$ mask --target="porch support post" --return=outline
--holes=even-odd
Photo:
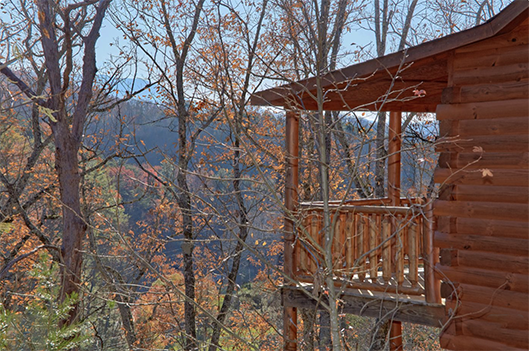
[[[284,230],[284,272],[287,277],[294,278],[294,265],[293,267],[294,250],[293,246],[295,237],[294,234],[295,226],[293,218],[298,204],[298,185],[299,179],[298,170],[299,148],[299,111],[287,110],[286,113],[286,166],[285,189],[285,207]],[[294,307],[283,307],[283,317],[284,351],[297,351],[297,309]],[[290,281],[286,281],[286,285],[291,285]]]
[[[440,284],[440,280],[435,277],[435,266],[439,261],[439,249],[434,246],[433,238],[434,230],[433,226],[434,219],[432,202],[428,202],[424,208],[425,218],[423,223],[424,239],[424,255],[425,253],[424,262],[425,260],[424,268],[425,288],[426,302],[441,304]]]
[[[400,206],[401,169],[401,146],[402,142],[401,135],[401,126],[402,112],[391,112],[390,114],[388,151],[389,155],[388,160],[388,196],[391,201],[391,206]]]
[[[389,154],[388,161],[388,197],[390,200],[392,206],[400,206],[401,169],[401,146],[402,142],[401,127],[402,112],[390,112],[389,135],[388,150]],[[390,329],[390,351],[401,351],[403,346],[402,343],[402,323],[399,321],[392,321]]]

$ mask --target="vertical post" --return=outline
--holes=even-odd
[[[401,166],[401,126],[402,112],[390,112],[389,136],[388,151],[389,155],[388,160],[388,195],[392,206],[400,206]]]
[[[401,351],[403,350],[402,329],[402,325],[400,321],[393,321],[390,328],[390,350],[393,351]]]
[[[439,260],[439,248],[434,248],[433,237],[434,230],[433,225],[434,218],[432,201],[425,205],[425,218],[423,223],[424,243],[424,266],[425,288],[426,302],[433,303],[441,303],[440,286],[440,280],[435,278],[435,266]]]
[[[286,166],[285,189],[285,210],[286,212],[284,222],[284,272],[287,277],[293,278],[293,254],[294,232],[294,225],[293,216],[297,208],[298,200],[298,170],[299,148],[299,113],[291,110],[287,110],[286,115]],[[284,351],[297,351],[297,308],[284,306],[283,317]]]
[[[389,155],[388,160],[388,197],[392,206],[400,206],[401,169],[401,145],[402,141],[401,136],[401,126],[402,112],[390,112],[389,134],[388,151]],[[402,324],[398,321],[392,321],[390,329],[390,351],[398,351],[402,350]],[[392,227],[397,228],[394,224]]]

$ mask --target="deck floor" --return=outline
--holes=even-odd
[[[373,317],[389,316],[395,320],[405,322],[440,327],[446,322],[446,307],[442,304],[426,303],[424,295],[417,294],[395,293],[370,289],[354,287],[354,283],[344,288],[340,296],[341,303],[340,308],[343,313],[349,313],[362,316]],[[294,286],[282,286],[282,301],[284,306],[291,307],[314,309],[325,309],[321,302],[325,301],[321,294],[316,293],[312,283],[307,282]],[[424,290],[424,274],[422,270],[418,273],[421,278],[418,284]],[[398,289],[396,280],[392,279],[389,290]],[[377,279],[382,284],[381,273]],[[371,281],[367,277],[365,281]],[[338,288],[342,287],[337,283]]]
[[[346,285],[346,289],[349,290],[370,291],[385,294],[394,294],[398,293],[401,297],[407,296],[411,297],[419,297],[424,295],[425,289],[424,269],[421,266],[418,273],[418,280],[415,284],[408,279],[408,271],[405,267],[403,284],[399,286],[397,279],[394,274],[388,284],[385,282],[382,276],[382,272],[378,270],[377,278],[372,280],[368,273],[365,274],[365,277],[362,281],[357,273],[349,279],[345,280],[338,278],[335,280],[337,281],[336,286]],[[314,276],[297,276],[300,282],[312,284],[314,280]]]

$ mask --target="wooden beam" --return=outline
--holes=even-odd
[[[340,200],[329,200],[328,203],[330,205],[341,205],[358,206],[371,205],[382,206],[391,204],[389,198],[376,198],[374,199],[367,199],[345,200],[346,201]],[[308,202],[302,202],[298,205],[301,207],[323,207],[323,201],[312,201]]]
[[[390,112],[389,135],[388,137],[389,141],[388,150],[389,154],[388,161],[388,197],[390,200],[392,206],[400,206],[401,169],[401,146],[402,142],[401,137],[401,124],[402,112]]]
[[[503,203],[468,201],[450,201],[436,200],[434,203],[434,213],[438,216],[448,216],[474,218],[479,218],[499,220],[519,221],[527,223],[529,218],[529,209],[527,204]]]
[[[429,202],[425,207],[424,211],[425,213],[425,218],[423,222],[423,227],[422,229],[424,234],[423,245],[424,263],[425,269],[424,273],[425,283],[425,297],[427,302],[432,303],[441,303],[440,288],[440,279],[434,275],[435,267],[439,261],[439,248],[434,246],[434,208],[432,202]]]
[[[505,116],[504,118],[488,119],[484,120],[470,119],[461,120],[459,124],[458,135],[461,138],[465,138],[475,136],[488,136],[493,137],[499,135],[527,135],[527,131],[529,127],[528,115],[526,114],[520,117],[515,117]],[[503,101],[504,104],[508,104],[508,101]]]
[[[502,254],[516,256],[524,256],[529,257],[529,241],[526,239],[520,239],[512,238],[508,240],[501,238],[494,237],[483,235],[476,233],[476,235],[456,234],[452,234],[440,232],[435,232],[435,246],[442,248],[450,248],[468,251],[485,251],[484,255]],[[501,270],[501,267],[496,268]]]
[[[511,47],[514,45],[527,44],[527,30],[522,26],[514,31],[510,32],[502,33],[491,37],[486,40],[478,41],[473,44],[460,47],[455,50],[457,54],[462,53],[474,52],[479,51],[486,50],[494,48],[502,48]],[[527,7],[527,1],[513,1],[513,3],[517,3],[521,6],[524,2]],[[523,16],[523,12],[517,14]],[[527,16],[526,12],[524,16]]]
[[[483,50],[477,52],[475,51],[464,53],[455,53],[454,68],[456,71],[470,69],[477,67],[499,67],[522,62],[529,62],[529,52],[526,45],[517,43],[519,45],[515,45],[501,48],[497,47]]]
[[[483,235],[505,238],[505,239],[512,238],[516,238],[527,239],[529,236],[529,228],[526,222],[502,221],[488,219],[466,218],[456,218],[456,232],[463,234],[474,234],[479,233]]]
[[[455,283],[457,292],[457,298],[461,301],[467,301],[509,309],[513,311],[517,311],[526,315],[529,310],[529,301],[526,294],[505,289],[500,289],[473,285],[461,283]],[[446,289],[449,285],[447,283],[443,283],[445,289],[449,291],[444,297],[448,300],[456,300],[456,296],[452,293],[454,289]]]
[[[413,209],[407,207],[391,206],[382,206],[368,205],[356,206],[333,204],[329,204],[330,211],[337,210],[344,212],[360,213],[371,214],[380,214],[378,215],[390,214],[395,216],[400,215],[404,216],[409,215],[413,213]],[[323,207],[321,205],[317,206],[305,206],[303,210],[320,212],[323,211]]]
[[[465,315],[472,319],[501,323],[502,327],[515,330],[529,330],[529,320],[527,310],[522,310],[510,309],[494,306],[489,303],[478,303],[467,301],[469,300],[461,301],[450,300],[446,302],[446,310],[452,309],[454,312],[457,308],[457,315],[461,316]]]
[[[390,344],[390,351],[402,351],[403,349],[402,327],[402,322],[398,321],[393,321],[391,324],[390,332],[390,336],[389,340]]]
[[[389,295],[385,297],[377,296],[372,296],[351,291],[346,291],[340,298],[343,304],[341,308],[343,312],[357,315],[376,318],[388,314],[396,321],[426,325],[436,327],[441,327],[446,320],[445,309],[443,305],[427,303],[423,301],[412,300],[408,300],[402,297],[398,299]],[[310,291],[299,287],[285,286],[281,288],[283,305],[300,308],[315,309],[323,309],[317,298],[313,298]]]
[[[468,103],[455,105],[449,104],[445,104],[437,106],[436,115],[437,120],[451,120],[500,119],[507,117],[526,117],[529,113],[529,107],[526,99],[515,99],[517,100],[499,101],[491,101],[475,103]]]
[[[463,153],[476,152],[476,147],[481,147],[485,153],[492,152],[523,152],[529,150],[529,134],[522,134],[520,135],[496,135],[492,137],[488,135],[482,136],[463,137],[459,136],[443,137],[437,140],[435,146],[436,152],[445,152],[450,151],[456,153]]]
[[[529,277],[525,274],[519,274],[508,272],[495,271],[484,269],[458,266],[454,267],[445,266],[438,264],[435,270],[439,272],[439,277],[446,281],[457,282],[464,282],[468,284],[493,288],[502,288],[527,294],[529,291]]]
[[[405,286],[389,285],[384,285],[376,283],[372,283],[368,281],[360,282],[356,282],[354,281],[350,282],[346,281],[336,280],[335,286],[340,287],[346,285],[347,289],[356,289],[368,291],[389,293],[419,296],[425,293],[424,289],[420,286],[414,287]],[[299,275],[296,277],[300,282],[309,283],[313,283],[314,280],[312,275],[308,276]],[[364,274],[365,270],[360,266],[359,270],[359,274]],[[362,253],[367,251],[362,249]]]
[[[462,320],[460,324],[461,328],[461,334],[475,337],[495,342],[503,343],[512,347],[521,348],[527,350],[529,346],[529,333],[525,330],[506,329],[501,323],[495,323],[486,321],[482,319],[471,319],[471,317],[467,317]],[[470,350],[476,350],[475,346]],[[486,348],[485,350],[490,350],[490,348]]]
[[[474,169],[492,168],[501,169],[529,169],[529,152],[516,152],[512,151],[510,152],[485,152],[459,153],[454,159],[455,162],[449,162],[451,167],[454,168],[460,169],[464,168],[469,170]]]
[[[468,185],[455,185],[452,191],[452,195],[456,201],[480,201],[501,203],[505,202],[512,203],[518,203],[525,204],[529,203],[529,189],[526,187],[493,186]]]
[[[287,110],[286,115],[286,157],[285,202],[284,237],[284,272],[287,278],[294,278],[294,271],[293,262],[294,254],[293,249],[294,237],[294,217],[295,219],[298,200],[298,172],[299,150],[299,112]],[[297,351],[297,310],[293,307],[284,306],[283,317],[284,351]]]
[[[481,185],[516,186],[525,187],[529,186],[529,170],[514,170],[488,169],[492,173],[492,177],[478,170],[455,170],[447,168],[443,168],[446,166],[440,164],[438,168],[434,172],[434,179],[435,183],[465,184],[470,185]]]
[[[496,67],[498,66],[478,68],[476,67],[464,70],[456,71],[454,74],[454,85],[469,85],[486,84],[517,81],[523,80],[529,78],[529,72],[528,65],[525,61],[524,63],[516,63],[509,65]]]
[[[440,339],[440,344],[443,349],[456,350],[483,350],[494,351],[494,350],[501,351],[528,351],[524,348],[518,348],[506,345],[506,344],[483,339],[482,338],[463,335],[453,335],[446,331],[441,334]]]

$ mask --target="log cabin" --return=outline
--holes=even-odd
[[[286,111],[286,167],[285,208],[287,213],[297,213],[299,221],[285,215],[284,238],[284,272],[288,279],[282,289],[284,312],[284,350],[297,350],[299,338],[297,331],[297,308],[318,308],[316,298],[306,293],[320,264],[316,254],[323,235],[322,206],[317,203],[298,203],[298,160],[299,119],[302,111],[386,111],[390,113],[387,198],[328,202],[332,214],[334,275],[337,282],[343,282],[344,271],[348,278],[341,297],[343,312],[374,317],[393,310],[391,333],[395,340],[391,345],[392,350],[403,348],[399,336],[400,321],[440,327],[440,347],[452,350],[529,350],[529,179],[528,162],[529,140],[529,1],[516,0],[494,17],[481,25],[395,53],[311,78],[256,93],[251,98],[252,105],[284,107]],[[441,187],[437,198],[413,201],[400,199],[400,149],[402,112],[435,112],[440,131],[436,149],[441,154],[433,178]],[[319,104],[314,98],[319,88],[326,99]]]

